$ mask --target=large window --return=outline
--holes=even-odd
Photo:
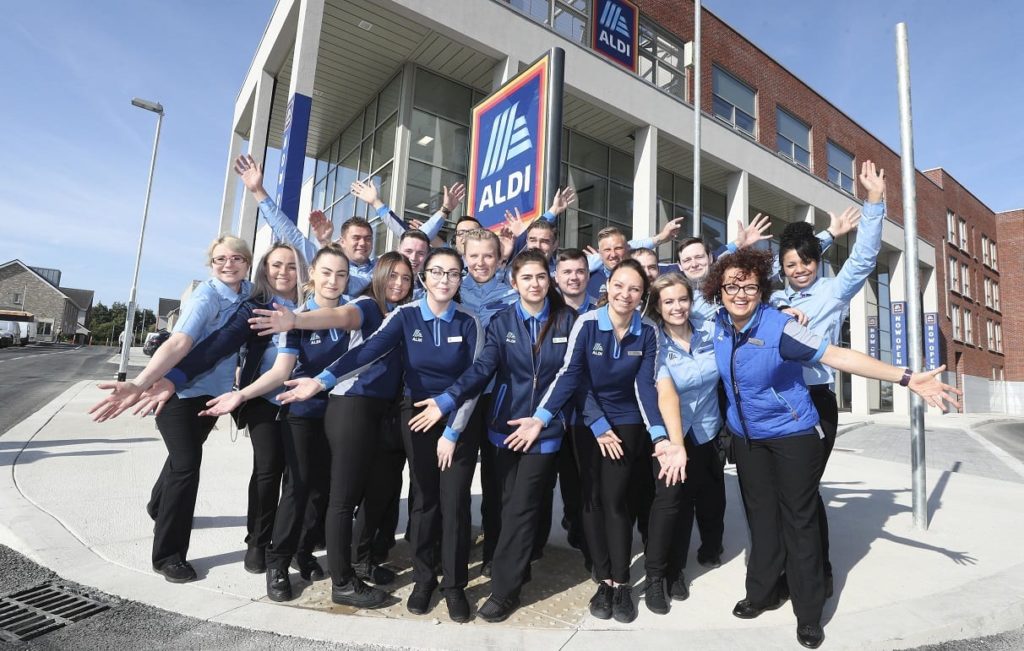
[[[992,287],[992,281],[988,277],[984,277],[983,281],[984,289],[984,303],[986,307],[993,308],[992,294],[993,296]]]
[[[962,264],[961,269],[962,273],[961,278],[962,294],[966,297],[970,298],[972,295],[972,291],[970,273],[970,268],[968,264]]]
[[[996,323],[994,326],[995,342],[995,350],[1001,353],[1003,352],[1002,337],[1002,329],[1000,323]]]
[[[998,283],[993,281],[992,284],[993,304],[993,308],[997,311],[1001,311],[1000,300],[1000,292]]]
[[[668,221],[677,217],[687,217],[682,232],[687,233],[692,232],[693,202],[693,181],[659,167],[657,181],[658,215],[658,224],[659,228]],[[726,196],[702,186],[701,191],[701,235],[713,251],[727,243],[726,220]],[[673,244],[665,244],[659,251],[659,258],[677,262]]]
[[[853,181],[854,169],[854,156],[831,141],[827,141],[828,175],[828,181],[850,194],[854,194],[854,185]]]
[[[728,122],[747,134],[756,137],[756,90],[714,65],[712,72],[712,108],[714,115]]]
[[[956,240],[956,215],[951,211],[947,210],[947,239],[951,244],[955,244]]]
[[[950,257],[948,267],[948,289],[958,293],[960,292],[959,269],[959,264],[956,258]]]
[[[997,246],[995,241],[990,241],[990,254],[991,268],[994,270],[998,270]]]
[[[992,351],[996,350],[995,344],[994,331],[994,322],[990,319],[986,319],[986,340],[988,349]]]
[[[969,239],[966,219],[960,218],[958,222],[959,236],[959,248],[965,252],[970,253],[969,244]]]
[[[964,320],[963,327],[963,339],[968,344],[974,344],[973,335],[973,316],[971,310],[964,310],[963,319]]]
[[[633,204],[633,156],[572,131],[564,130],[563,161],[560,186],[571,185],[576,189],[577,202],[559,222],[560,240],[567,246],[584,247],[591,244],[596,245],[596,233],[607,226],[616,226],[631,239]]]
[[[983,265],[990,266],[989,244],[989,240],[987,236],[983,234],[981,239],[981,243],[983,260]]]
[[[682,59],[682,47],[677,40],[647,21],[641,19],[639,27],[638,72],[643,79],[674,96],[685,100],[686,85]]]
[[[891,276],[889,266],[883,259],[876,263],[875,273],[870,276],[868,285],[869,291],[867,297],[868,306],[867,315],[875,314],[878,318],[878,337],[879,359],[887,363],[892,363],[890,298],[890,286]],[[869,380],[869,387],[873,392],[871,406],[877,410],[891,412],[893,408],[893,383],[874,380]]]
[[[776,117],[777,127],[777,151],[784,156],[792,160],[805,168],[810,169],[810,127],[784,110],[779,106]]]
[[[953,304],[952,312],[953,339],[959,342],[962,338],[961,333],[962,320],[961,322],[961,311],[959,306]]]
[[[589,17],[591,12],[591,0],[507,0],[511,6],[536,21],[551,27],[558,33],[575,42],[585,45],[589,45],[590,41]]]

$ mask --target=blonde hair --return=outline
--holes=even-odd
[[[664,322],[663,316],[660,311],[660,300],[661,292],[668,287],[680,286],[685,289],[691,303],[694,297],[693,290],[691,286],[681,272],[670,272],[661,275],[653,281],[650,287],[650,294],[647,306],[645,310],[645,316],[651,318],[660,325]]]
[[[247,264],[252,265],[253,255],[248,243],[243,239],[230,235],[222,235],[212,241],[208,248],[205,266],[212,267],[213,252],[217,246],[221,245],[225,246],[234,252],[245,257]]]
[[[463,243],[463,251],[468,242],[473,241],[482,241],[491,242],[495,248],[495,256],[501,257],[501,243],[497,235],[493,232],[487,229],[481,228],[476,228],[465,233]]]
[[[253,287],[252,298],[258,302],[269,303],[276,294],[267,277],[270,256],[275,250],[286,249],[293,253],[295,260],[297,276],[296,286],[292,296],[281,296],[286,299],[291,300],[297,305],[304,301],[302,290],[307,281],[307,267],[303,256],[293,245],[283,242],[277,242],[271,246],[262,257],[258,265],[253,268]]]

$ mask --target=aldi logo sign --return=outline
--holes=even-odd
[[[519,210],[525,223],[541,215],[558,182],[561,117],[563,50],[555,48],[473,109],[472,124],[468,214],[472,215],[486,228],[497,230],[503,225],[505,212]]]
[[[627,0],[594,0],[594,14],[597,18],[593,23],[592,43],[595,50],[607,58],[633,72],[637,70],[637,43],[639,12],[637,6]]]

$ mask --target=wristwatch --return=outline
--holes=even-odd
[[[912,370],[909,368],[905,368],[904,373],[899,382],[899,386],[906,387],[908,386],[913,374]]]
[[[659,443],[663,441],[667,441],[669,437],[662,435],[652,440],[652,446],[656,446]]]

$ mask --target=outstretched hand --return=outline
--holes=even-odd
[[[444,416],[433,397],[413,403],[415,407],[422,407],[424,410],[413,416],[409,423],[410,429],[415,432],[425,432],[431,429]]]
[[[316,380],[308,377],[288,380],[283,383],[290,389],[277,396],[278,401],[282,404],[288,404],[308,400],[323,391],[323,386]]]
[[[839,216],[829,213],[830,223],[828,230],[835,239],[850,232],[857,226],[862,216],[860,207],[856,206],[850,206],[843,211]]]
[[[202,416],[211,416],[218,417],[232,412],[245,402],[245,398],[240,391],[230,391],[213,398],[206,403],[206,408],[197,415]]]
[[[885,174],[883,169],[877,169],[875,163],[869,160],[867,160],[862,163],[861,171],[858,177],[861,184],[867,192],[866,200],[870,203],[878,203],[883,201],[886,189]]]
[[[372,179],[368,179],[365,183],[357,180],[351,184],[350,189],[352,195],[377,209],[384,204],[379,199],[378,189]]]
[[[663,243],[672,240],[682,228],[685,217],[676,217],[666,223],[655,239],[657,244]]]
[[[520,236],[526,229],[527,225],[523,222],[521,212],[519,208],[515,206],[514,211],[506,210],[504,215],[505,219],[505,225],[512,233],[516,237]]]
[[[624,451],[621,445],[622,441],[611,429],[595,439],[599,445],[602,456],[610,459],[617,460],[624,457]]]
[[[169,380],[165,378],[160,378],[143,393],[133,412],[133,415],[140,415],[144,417],[148,415],[158,416],[166,404],[175,394],[175,388],[173,383]]]
[[[962,396],[964,392],[939,380],[938,377],[947,367],[943,365],[933,370],[914,373],[907,387],[921,397],[929,405],[939,408],[946,412],[946,402],[954,409],[959,409],[960,405],[955,396]]]
[[[769,216],[758,213],[748,225],[744,225],[744,219],[737,219],[737,237],[734,243],[738,249],[749,247],[761,241],[770,240],[772,236],[770,232],[771,221]]]
[[[97,387],[104,390],[110,390],[111,394],[89,409],[87,413],[91,415],[94,422],[103,422],[115,418],[140,400],[144,390],[139,386],[131,382],[100,382]]]
[[[550,208],[549,209],[550,212],[557,216],[563,212],[572,204],[576,201],[576,193],[574,187],[568,186],[555,192]]]
[[[664,479],[666,487],[685,481],[686,474],[685,469],[687,461],[686,451],[684,446],[664,440],[657,444],[655,451],[652,456],[658,458],[661,468],[658,476],[659,480]]]
[[[464,183],[458,182],[450,186],[443,186],[444,193],[442,206],[449,211],[454,211],[463,200],[466,193]]]
[[[324,212],[320,210],[315,210],[310,213],[309,218],[310,225],[321,247],[329,245],[333,241],[334,227],[333,222],[327,218]]]
[[[257,335],[264,336],[276,333],[287,332],[295,328],[296,313],[274,302],[271,309],[253,309],[255,316],[249,319],[251,329],[258,331]]]
[[[259,201],[268,196],[263,186],[264,176],[261,167],[251,155],[245,154],[237,157],[234,163],[234,171],[238,174],[246,189],[255,194]]]

